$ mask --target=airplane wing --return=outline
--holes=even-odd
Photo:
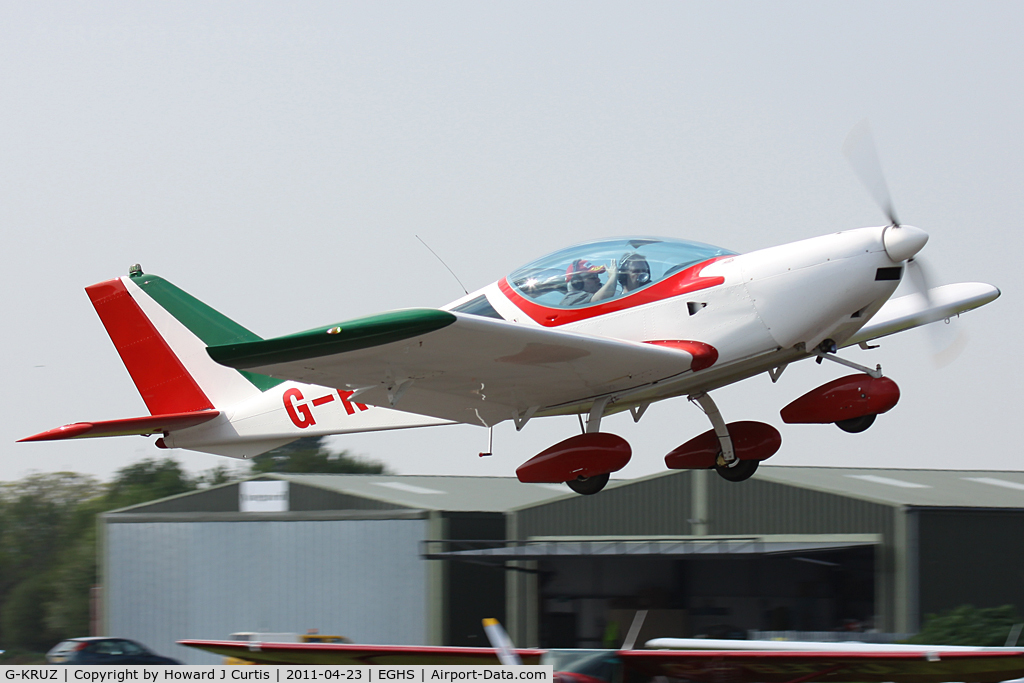
[[[928,300],[916,293],[888,300],[881,308],[856,334],[844,343],[844,347],[868,341],[954,316],[989,303],[999,297],[1001,293],[997,287],[983,283],[957,283],[928,289]]]
[[[968,652],[937,646],[930,649],[892,650],[883,652],[874,650],[798,651],[635,650],[618,652],[625,666],[649,676],[663,676],[702,683],[719,683],[724,680],[736,683],[794,683],[806,681],[852,682],[939,683],[947,681],[969,681],[979,683],[992,683],[1024,677],[1024,651],[976,648]]]
[[[217,654],[265,664],[400,665],[474,665],[499,666],[498,651],[492,648],[338,644],[334,643],[268,643],[233,641],[195,640],[180,640],[178,644],[203,650]],[[528,649],[517,649],[517,653],[525,664],[538,665],[544,650]]]
[[[702,683],[801,683],[805,681],[822,680],[838,683],[870,682],[917,683],[941,683],[947,681],[970,681],[978,683],[994,683],[1024,676],[1024,650],[1004,648],[963,648],[936,646],[843,647],[847,644],[785,643],[788,647],[775,649],[634,650],[606,651],[608,655],[618,659],[623,667],[646,676],[663,676]],[[265,643],[230,641],[182,640],[179,644],[263,664],[422,665],[498,665],[498,651],[493,648],[363,645],[320,643]],[[539,664],[546,651],[535,649],[516,649],[524,664]],[[567,665],[563,672],[573,673],[572,651],[559,651]],[[595,651],[580,651],[578,659],[587,660]],[[772,648],[773,643],[750,644],[756,647]],[[562,680],[585,680],[569,675]],[[592,673],[584,679],[597,683]]]
[[[436,309],[407,309],[360,319],[284,337],[211,347],[207,351],[217,363],[279,378],[356,391],[352,398],[364,403],[471,424],[489,426],[497,422],[648,385],[689,372],[696,356],[715,351],[706,345],[679,342],[648,344],[586,335]]]

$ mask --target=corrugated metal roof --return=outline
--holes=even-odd
[[[648,500],[654,480],[676,476],[679,472],[666,472],[633,480],[612,480],[604,493],[591,497],[581,497],[560,484],[524,484],[510,477],[320,474],[266,474],[255,478],[276,478],[307,486],[409,509],[461,512],[494,512],[521,511],[556,501],[573,509],[587,510],[590,517],[608,507],[617,497],[607,493],[621,488],[619,499],[635,488]],[[880,469],[778,466],[762,465],[753,479],[890,506],[1005,508],[1024,509],[1024,472],[971,470]],[[177,507],[187,510],[189,497],[210,493],[213,489],[179,495],[164,500],[179,500]],[[154,505],[155,501],[113,512],[117,513],[141,510]],[[729,484],[732,490],[742,492],[744,484]],[[690,486],[686,485],[674,498],[686,493]],[[626,528],[619,533],[633,533]],[[665,514],[651,510],[650,514]]]
[[[872,469],[860,468],[762,466],[755,475],[756,479],[841,495],[873,502],[897,506],[1004,508],[1024,508],[1024,472],[969,470]]]
[[[552,484],[525,484],[512,477],[439,476],[412,475],[276,474],[266,476],[290,481],[299,484],[418,509],[458,512],[499,512],[565,497],[577,496],[564,485]]]

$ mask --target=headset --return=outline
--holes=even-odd
[[[627,266],[632,262],[638,261],[643,263],[647,270],[638,274],[637,281],[638,286],[642,286],[648,284],[651,280],[650,267],[645,257],[635,252],[630,252],[623,255],[620,259],[617,265],[618,273],[617,277],[619,285],[625,287],[628,281],[628,277]]]

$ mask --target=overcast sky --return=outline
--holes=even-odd
[[[598,3],[80,2],[0,3],[0,223],[3,233],[1,481],[34,471],[85,471],[103,478],[139,458],[167,456],[142,436],[16,445],[16,439],[69,422],[143,415],[147,412],[82,288],[122,274],[137,261],[261,335],[275,336],[393,308],[442,305],[463,293],[453,278],[414,237],[422,236],[472,291],[549,251],[594,237],[643,233],[693,239],[744,252],[839,230],[884,223],[882,214],[846,164],[840,146],[855,123],[869,117],[900,218],[932,234],[924,255],[937,282],[986,281],[1003,289],[1000,300],[959,320],[971,343],[951,366],[934,368],[927,334],[919,330],[888,338],[877,351],[847,350],[844,356],[882,369],[902,387],[902,401],[864,434],[849,435],[830,425],[782,425],[777,411],[793,398],[848,371],[809,362],[789,368],[776,386],[761,375],[715,394],[727,420],[758,419],[780,427],[785,442],[771,464],[1024,470],[1020,445],[1021,230],[1024,225],[1024,4],[1017,2]],[[383,461],[399,473],[512,475],[519,463],[579,430],[573,417],[531,421],[521,434],[507,422],[495,430],[495,456],[481,460],[487,431],[463,426],[336,438],[335,445]],[[682,397],[652,406],[639,424],[620,414],[602,425],[633,443],[634,459],[619,478],[661,472],[664,454],[711,425]],[[231,461],[210,455],[172,451],[192,471]]]

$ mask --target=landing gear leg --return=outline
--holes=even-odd
[[[586,429],[586,433],[595,433],[599,432],[602,415],[610,398],[606,397],[596,400],[593,404],[587,420]]]
[[[708,393],[703,392],[690,396],[689,400],[696,402],[711,421],[722,450],[717,459],[716,466],[723,466],[728,467],[733,465],[737,462],[731,438],[728,431],[727,426],[717,406]]]
[[[721,448],[714,467],[718,475],[730,482],[739,482],[750,478],[757,470],[759,462],[755,460],[741,460],[736,457],[731,437],[728,431],[727,426],[717,406],[711,397],[705,392],[690,397],[690,400],[697,402],[711,421]]]
[[[565,482],[571,490],[582,495],[593,495],[602,490],[608,482],[610,477],[609,472],[589,477],[581,477]],[[585,433],[599,433],[601,419],[608,401],[608,397],[595,401],[588,416]]]

